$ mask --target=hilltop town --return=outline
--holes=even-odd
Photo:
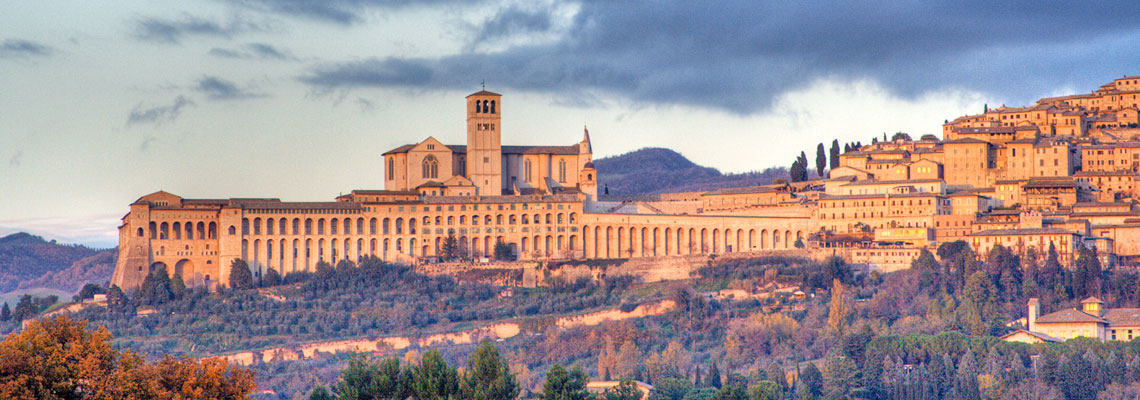
[[[885,271],[908,267],[921,251],[961,239],[982,255],[998,243],[1022,254],[1033,248],[1039,255],[1054,250],[1063,264],[1071,264],[1080,246],[1094,248],[1105,266],[1134,262],[1140,253],[1140,212],[1133,202],[1140,163],[1140,131],[1137,110],[1140,76],[1129,76],[1114,80],[1089,94],[1046,98],[1029,107],[997,107],[944,122],[942,139],[926,134],[916,140],[905,133],[848,149],[832,161],[826,178],[748,187],[643,196],[609,196],[599,191],[588,129],[577,143],[562,146],[502,145],[503,96],[485,90],[466,97],[467,145],[447,145],[432,137],[384,152],[384,190],[353,190],[329,202],[288,202],[272,198],[190,199],[160,191],[135,200],[120,227],[120,256],[112,283],[124,288],[136,287],[155,268],[168,268],[192,286],[226,284],[232,259],[245,259],[256,277],[272,268],[283,274],[314,270],[317,263],[373,256],[389,262],[420,264],[444,261],[625,259],[800,250],[819,256],[835,255]]]

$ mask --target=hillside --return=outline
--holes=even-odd
[[[714,168],[697,165],[682,155],[672,150],[663,148],[645,148],[620,155],[602,158],[594,161],[599,177],[599,194],[608,186],[611,195],[635,195],[671,192],[706,191],[720,188],[750,186],[768,184],[775,179],[789,177],[786,168],[780,167],[769,168],[761,172],[751,172],[736,174],[725,174]]]
[[[34,280],[49,274],[55,273],[71,268],[77,261],[97,255],[99,250],[77,245],[63,245],[50,241],[46,241],[41,237],[25,233],[16,233],[0,238],[0,292],[7,292],[17,288],[22,282]]]
[[[103,285],[110,281],[114,271],[117,255],[116,249],[100,251],[94,255],[80,259],[67,268],[57,272],[50,272],[33,280],[20,282],[18,289],[35,288],[49,288],[71,293],[76,292],[86,283],[95,283]]]

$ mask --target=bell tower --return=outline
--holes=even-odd
[[[477,189],[477,194],[483,196],[497,196],[502,194],[501,108],[501,95],[483,90],[466,97],[467,109],[467,143],[466,168],[467,176]]]

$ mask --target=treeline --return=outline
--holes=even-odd
[[[466,367],[461,371],[449,364],[437,350],[429,350],[414,364],[403,364],[399,358],[391,357],[381,359],[365,356],[353,357],[341,373],[336,383],[329,387],[317,385],[307,397],[311,400],[356,399],[404,399],[425,400],[442,399],[509,400],[519,398],[534,398],[536,394],[521,389],[515,374],[496,346],[484,340],[468,359]],[[547,372],[543,386],[537,397],[544,400],[583,400],[596,398],[586,389],[591,378],[579,367],[568,369],[556,364]],[[604,392],[601,398],[608,400],[639,400],[643,395],[632,380],[626,379]]]
[[[49,320],[32,322],[22,332],[8,336],[0,345],[0,398],[13,399],[246,399],[255,387],[254,374],[246,369],[231,367],[225,360],[216,358],[199,361],[184,357],[178,358],[167,356],[154,363],[146,363],[138,353],[120,352],[112,347],[110,333],[104,328],[89,330],[85,322],[61,316]]]
[[[90,307],[78,312],[79,317],[104,325],[116,335],[121,345],[147,352],[181,352],[190,347],[197,353],[210,354],[307,341],[354,337],[375,337],[394,334],[407,335],[430,327],[520,317],[557,314],[622,304],[622,289],[630,284],[630,278],[616,277],[601,285],[587,279],[554,284],[551,288],[514,288],[512,296],[500,298],[500,289],[487,284],[457,281],[449,277],[423,275],[406,266],[387,264],[370,256],[357,264],[343,259],[335,267],[323,262],[314,273],[295,273],[279,278],[269,272],[254,280],[242,261],[237,259],[231,277],[240,276],[230,284],[238,288],[221,288],[212,293],[202,288],[187,288],[180,277],[158,268],[147,276],[139,288],[127,293],[114,286],[107,290],[108,308]],[[258,290],[272,291],[274,297],[263,296]],[[236,272],[247,271],[246,278]]]

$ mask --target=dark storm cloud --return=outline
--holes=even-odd
[[[237,34],[248,32],[265,30],[264,27],[238,17],[233,17],[230,21],[223,23],[211,19],[199,17],[187,14],[178,19],[165,19],[149,17],[141,18],[134,22],[134,30],[133,35],[137,40],[149,41],[166,44],[178,44],[187,37],[194,36],[208,36],[226,38],[230,38]]]
[[[250,98],[263,96],[259,94],[247,91],[239,87],[231,81],[211,76],[205,76],[197,81],[194,89],[204,94],[211,100],[225,100]]]
[[[216,57],[238,59],[257,59],[287,61],[294,61],[298,59],[287,51],[265,43],[249,43],[240,50],[221,48],[213,48],[208,53]]]
[[[45,45],[26,40],[18,39],[5,39],[0,45],[0,59],[39,56],[48,56],[53,53],[53,49]]]
[[[553,93],[568,97],[596,90],[650,104],[687,104],[746,114],[766,110],[776,96],[823,79],[876,81],[898,96],[914,96],[938,89],[972,89],[1026,100],[1063,85],[1090,89],[1122,74],[1140,73],[1140,26],[1134,22],[1140,13],[1133,1],[1075,3],[1055,1],[1005,2],[962,1],[939,4],[922,1],[879,2],[833,1],[770,2],[729,0],[714,3],[663,1],[648,2],[584,1],[561,40],[545,44],[516,46],[492,53],[464,53],[438,58],[378,58],[317,66],[298,79],[323,91],[361,87],[409,87],[425,89],[469,89],[484,78],[496,88]],[[476,30],[489,41],[542,25],[543,15],[512,16],[509,7]]]
[[[396,9],[417,6],[427,6],[448,4],[452,3],[470,5],[484,2],[481,0],[224,0],[230,3],[285,15],[345,25],[353,24],[361,21],[361,15],[370,9]]]
[[[144,106],[141,102],[135,106],[129,114],[127,124],[132,125],[140,123],[158,123],[172,121],[178,117],[184,107],[193,106],[194,102],[183,96],[177,96],[170,105],[148,106]]]

